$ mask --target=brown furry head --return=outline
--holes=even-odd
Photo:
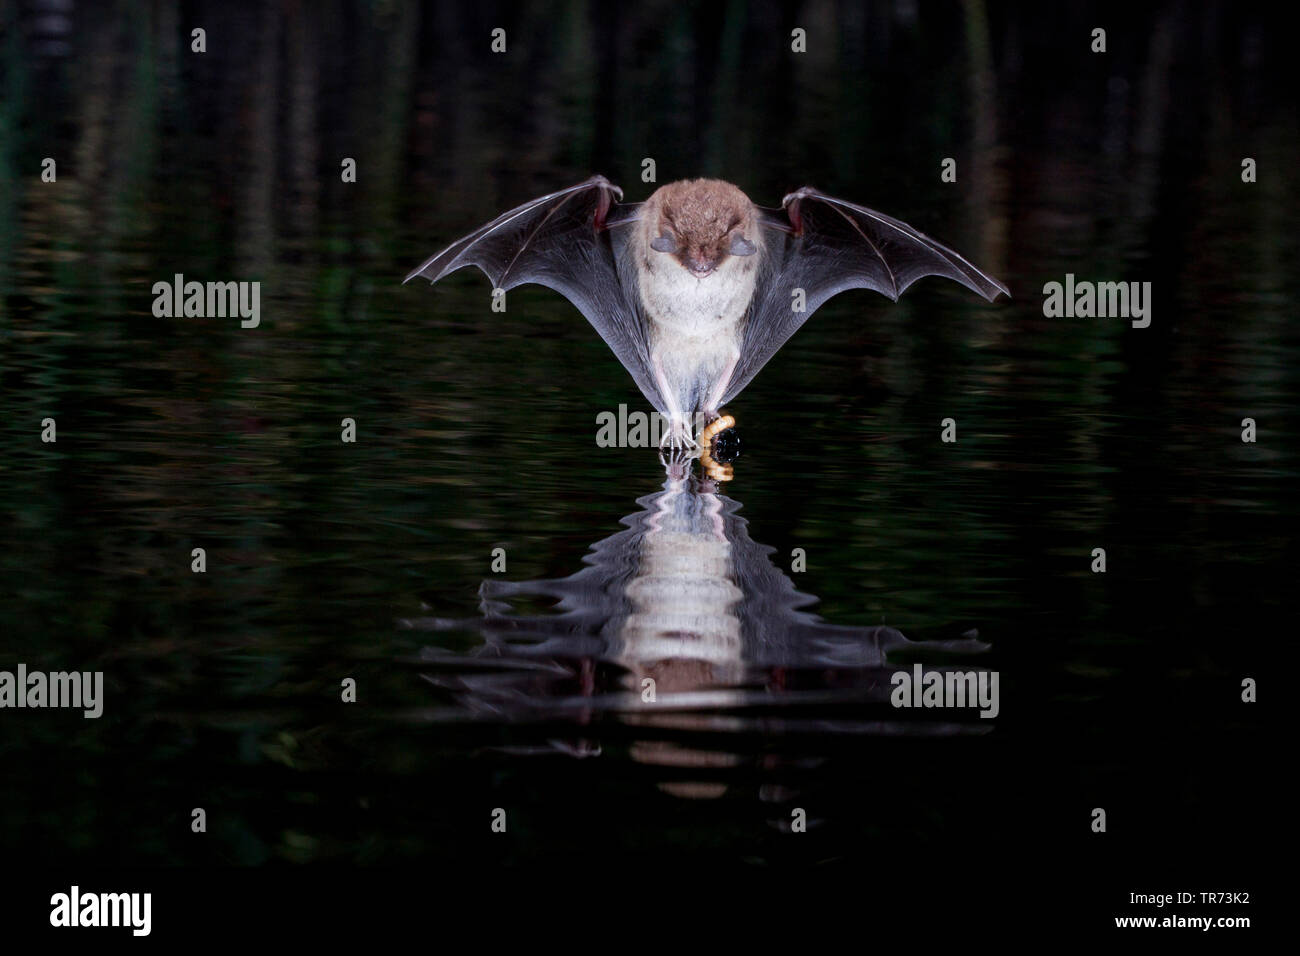
[[[740,188],[721,180],[697,179],[674,182],[659,188],[647,201],[643,215],[648,221],[651,250],[674,255],[682,265],[699,279],[709,275],[730,256],[752,256],[758,249],[755,207]]]

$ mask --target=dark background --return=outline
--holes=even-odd
[[[1244,676],[1276,698],[1270,650],[1294,637],[1297,130],[1291,33],[1248,4],[752,3],[208,4],[0,2],[0,667],[105,670],[108,700],[99,722],[56,711],[0,714],[0,851],[51,866],[413,864],[433,870],[489,864],[676,867],[692,862],[788,866],[835,860],[864,882],[920,866],[934,905],[987,884],[992,869],[1043,896],[1088,874],[1087,920],[1123,915],[1129,891],[1255,889],[1275,821],[1264,808],[1276,762],[1263,705],[1239,702]],[[860,290],[832,300],[734,402],[745,452],[726,494],[742,503],[755,541],[811,555],[798,584],[833,623],[894,625],[916,640],[978,628],[1002,680],[1002,712],[991,734],[944,739],[815,731],[816,719],[851,719],[852,700],[806,715],[790,708],[671,737],[678,745],[736,758],[703,772],[723,796],[689,801],[663,787],[683,773],[634,758],[649,731],[608,714],[580,731],[602,755],[578,760],[548,746],[577,732],[563,716],[472,715],[430,683],[416,658],[429,639],[396,623],[421,613],[473,619],[492,547],[508,548],[510,580],[568,576],[663,477],[652,451],[595,449],[595,413],[644,401],[607,349],[562,297],[537,287],[512,292],[509,316],[488,313],[488,281],[469,271],[433,289],[400,278],[445,243],[519,202],[601,172],[642,200],[641,158],[654,157],[659,179],[724,176],[766,206],[804,183],[887,212],[949,243],[1013,290],[993,306],[940,279],[923,280],[897,304]],[[263,320],[153,318],[151,285],[178,272],[196,280],[261,280]],[[1043,318],[1041,287],[1065,277],[1153,283],[1153,321]],[[771,786],[796,793],[818,824],[801,838],[780,830]],[[437,636],[441,648],[470,656],[481,642],[473,627]],[[488,807],[511,807],[509,839],[488,832]],[[359,679],[361,704],[337,703],[340,677]],[[190,548],[208,548],[208,574],[190,574]],[[339,443],[340,418],[355,417],[362,440]],[[189,832],[193,806],[208,809],[209,833]],[[1109,833],[1090,833],[1091,808],[1107,808]],[[38,441],[45,415],[58,419],[58,444]],[[960,441],[939,443],[939,420],[952,416]],[[1107,549],[1108,573],[1089,573],[1092,548]],[[942,158],[957,158],[958,183],[939,181]],[[793,27],[808,30],[808,53],[790,53]],[[58,183],[39,181],[44,156],[57,158]],[[1258,421],[1258,443],[1240,442],[1241,418]],[[341,158],[357,159],[358,182],[340,182]],[[194,26],[207,29],[207,53],[188,50]],[[507,29],[507,55],[488,49],[496,26]],[[1089,51],[1095,26],[1107,28],[1108,52]],[[1258,183],[1241,182],[1245,156],[1258,161]]]

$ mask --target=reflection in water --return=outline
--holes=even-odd
[[[487,579],[481,587],[483,619],[473,622],[428,618],[403,621],[406,626],[435,630],[474,628],[484,640],[471,657],[429,647],[421,655],[432,670],[427,679],[453,694],[460,711],[495,720],[564,719],[587,725],[606,717],[636,728],[629,750],[636,762],[676,768],[718,768],[736,766],[742,758],[727,751],[725,735],[746,731],[772,733],[930,734],[981,733],[989,728],[970,711],[946,711],[941,722],[925,712],[894,710],[889,703],[898,652],[968,654],[988,649],[970,632],[956,640],[913,642],[893,627],[835,626],[804,609],[818,599],[799,591],[771,559],[774,549],[751,540],[738,502],[719,493],[717,482],[671,468],[662,490],[637,500],[640,510],[622,520],[628,528],[593,545],[582,570],[565,578],[516,582]],[[662,787],[685,797],[719,796],[725,785],[677,780]],[[556,740],[551,747],[580,757],[600,753],[591,741]],[[542,613],[527,613],[522,606],[554,605]]]

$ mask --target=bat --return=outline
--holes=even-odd
[[[869,288],[894,300],[917,280],[930,274],[950,278],[992,301],[1009,289],[949,248],[896,219],[805,186],[785,196],[780,209],[757,207],[738,187],[721,180],[684,180],[660,186],[644,203],[622,203],[623,191],[599,174],[579,184],[533,200],[499,216],[430,258],[406,277],[437,281],[460,268],[477,265],[501,291],[532,282],[558,291],[582,312],[633,378],[647,399],[671,423],[661,442],[676,450],[698,450],[697,434],[720,417],[720,408],[739,394],[788,339],[829,298],[848,289]]]

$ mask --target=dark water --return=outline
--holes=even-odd
[[[1261,13],[1202,3],[1064,13],[1049,6],[785,4],[449,6],[273,4],[236,15],[219,4],[103,6],[43,17],[38,4],[0,7],[0,371],[2,379],[0,666],[104,671],[105,715],[9,710],[0,714],[0,846],[50,863],[175,864],[739,861],[774,864],[966,853],[1044,872],[1120,860],[1108,886],[1127,895],[1147,858],[1212,861],[1211,875],[1240,887],[1267,826],[1248,778],[1266,765],[1265,718],[1239,697],[1248,676],[1270,693],[1271,648],[1291,638],[1297,460],[1296,113],[1281,32]],[[569,303],[537,286],[512,292],[507,316],[488,311],[488,281],[467,271],[433,288],[399,280],[432,251],[505,208],[601,171],[642,200],[641,158],[650,156],[662,181],[702,174],[726,176],[768,206],[803,183],[885,210],[950,243],[1013,290],[993,306],[940,279],[923,280],[896,304],[859,290],[828,303],[733,404],[743,447],[730,482],[668,479],[654,450],[597,448],[596,414],[645,404],[629,378]],[[1000,674],[1000,713],[901,711],[888,705],[889,674],[914,662]],[[1077,278],[1152,282],[1152,323],[1043,317],[1043,283]],[[186,278],[262,282],[261,326],[242,330],[236,318],[154,318],[152,283]],[[1110,53],[1087,51],[1094,20],[1109,27]],[[789,29],[809,28],[809,53],[789,54]],[[207,27],[208,53],[189,53],[189,29]],[[507,27],[508,54],[489,53],[489,30]],[[1107,809],[1109,833],[1090,833],[1092,808]],[[193,807],[208,812],[206,837],[189,832]],[[357,183],[340,182],[341,158],[357,159]],[[508,836],[489,830],[496,807],[508,811]],[[958,183],[939,181],[946,156],[958,159]],[[40,182],[43,157],[57,159],[57,182]],[[44,417],[57,420],[57,444],[39,440]],[[641,702],[644,677],[657,680],[659,703]],[[1258,182],[1241,182],[1244,156],[1258,161]],[[957,421],[957,443],[939,441],[942,419]],[[339,701],[343,679],[356,679],[357,703]],[[794,809],[807,812],[808,833],[790,833]],[[357,442],[340,442],[342,419],[356,420]]]

